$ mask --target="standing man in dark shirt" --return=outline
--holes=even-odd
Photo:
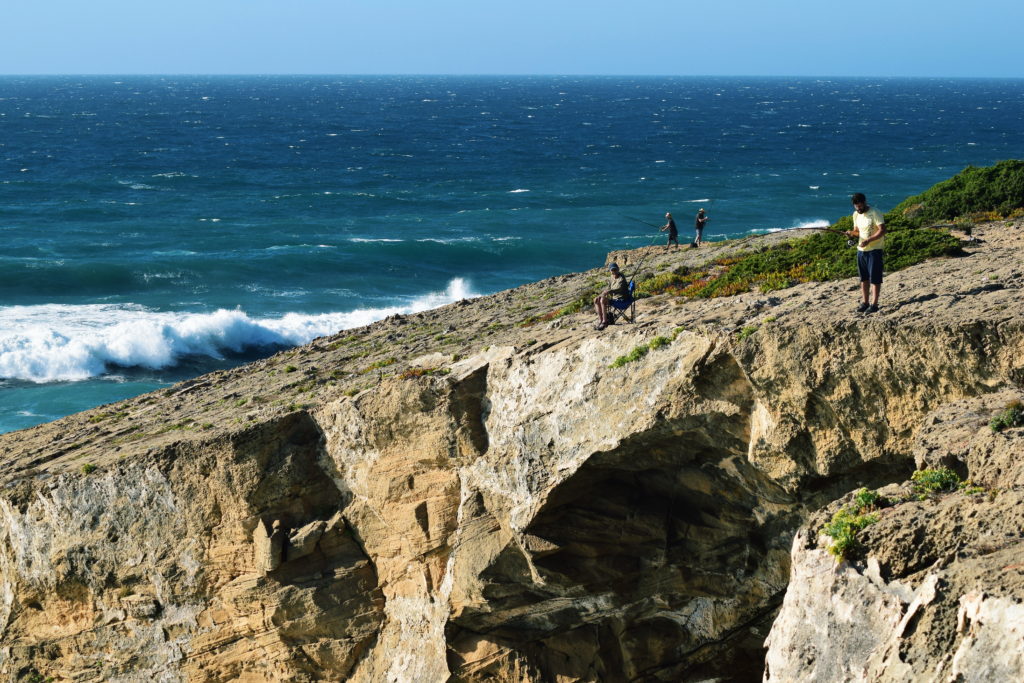
[[[659,229],[662,231],[668,231],[668,237],[666,247],[674,243],[677,249],[678,247],[678,233],[676,224],[670,213],[666,213],[665,216],[667,223]]]
[[[703,236],[703,231],[708,218],[705,214],[704,209],[700,208],[695,218],[695,222],[696,238],[694,244],[699,247],[701,245]]]

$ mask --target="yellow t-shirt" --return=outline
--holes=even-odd
[[[860,239],[864,240],[870,237],[875,231],[877,226],[884,224],[884,218],[882,213],[876,208],[870,207],[863,213],[853,212],[852,217],[854,226],[859,232]],[[858,246],[858,251],[869,251],[883,249],[884,243],[884,236],[863,247]]]

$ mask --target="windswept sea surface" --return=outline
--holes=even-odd
[[[861,190],[883,210],[968,166],[1024,156],[1024,80],[591,77],[59,77],[0,77],[0,431],[14,430],[160,387],[212,369],[227,367],[397,312],[414,311],[601,264],[607,251],[658,242],[663,213],[672,210],[686,240],[697,208],[707,209],[711,239],[831,222],[849,210],[848,195]]]

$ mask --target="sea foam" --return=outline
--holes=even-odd
[[[103,375],[116,367],[159,369],[171,367],[190,355],[223,358],[226,354],[304,344],[317,337],[364,325],[391,315],[419,312],[475,296],[466,280],[457,277],[451,281],[445,291],[428,293],[396,306],[317,314],[289,313],[277,318],[253,318],[241,310],[222,309],[209,313],[161,312],[134,305],[110,305],[106,304],[17,306],[0,308],[0,378],[11,378],[40,383],[83,380]]]
[[[758,234],[773,233],[783,231],[800,229],[821,228],[827,228],[831,225],[829,221],[825,219],[814,219],[806,221],[802,221],[788,227],[779,227],[755,228],[748,231],[749,234]]]

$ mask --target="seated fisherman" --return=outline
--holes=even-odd
[[[608,288],[603,291],[595,298],[594,302],[595,310],[598,314],[599,322],[596,329],[603,330],[611,321],[607,314],[607,309],[609,300],[624,300],[629,298],[629,287],[626,278],[620,273],[618,265],[612,262],[609,266],[611,277]]]

